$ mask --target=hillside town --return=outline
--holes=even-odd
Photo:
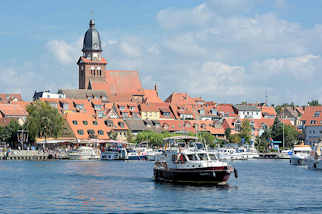
[[[254,143],[267,129],[272,127],[277,118],[284,126],[291,126],[300,133],[305,143],[311,145],[319,141],[322,136],[322,106],[299,106],[293,105],[271,106],[264,102],[260,103],[251,103],[231,104],[205,100],[201,97],[193,97],[186,93],[174,92],[164,100],[160,98],[157,85],[152,89],[143,88],[138,71],[118,70],[108,70],[108,60],[103,57],[103,52],[99,33],[96,29],[94,20],[90,20],[89,27],[85,34],[83,42],[82,54],[77,62],[79,80],[77,89],[60,89],[56,92],[48,91],[35,91],[32,101],[23,100],[21,94],[10,93],[0,94],[0,126],[5,127],[12,121],[16,121],[22,126],[26,121],[29,115],[27,110],[28,106],[38,102],[44,102],[55,108],[66,122],[65,128],[69,134],[65,136],[56,136],[61,142],[73,140],[77,142],[102,142],[110,140],[128,141],[130,135],[135,136],[144,131],[176,133],[207,133],[212,135],[216,141],[228,141],[229,137],[240,133],[243,121],[248,120],[251,130],[251,135],[248,143]],[[40,135],[33,143],[44,140],[46,136]],[[293,140],[292,144],[296,144],[301,138]],[[244,141],[243,138],[236,141]],[[50,141],[49,137],[46,141]]]

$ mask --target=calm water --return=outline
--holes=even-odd
[[[238,168],[239,176],[237,180],[232,176],[228,187],[189,186],[165,184],[157,184],[152,181],[152,162],[136,161],[132,162],[84,161],[46,161],[42,162],[24,161],[0,161],[0,213],[189,213],[322,213],[322,171],[309,170],[303,167],[289,166],[288,161],[278,160],[254,160],[248,161],[233,162],[234,167]]]

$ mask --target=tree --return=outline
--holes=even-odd
[[[200,132],[198,135],[200,140],[208,145],[213,145],[215,140],[215,137],[211,134],[208,132]]]
[[[243,140],[244,139],[245,144],[246,143],[250,143],[252,129],[251,128],[249,120],[245,119],[247,120],[243,120],[241,127],[240,136]]]
[[[36,137],[54,137],[56,138],[62,135],[64,120],[56,108],[52,107],[46,102],[41,101],[37,101],[27,106],[28,117],[27,118],[25,127],[28,129],[29,133],[29,140],[34,142]]]
[[[231,134],[230,141],[231,142],[236,144],[241,142],[241,138],[239,134],[233,134],[232,136]]]
[[[231,132],[231,128],[226,128],[225,131],[225,136],[228,141],[230,141]]]
[[[278,118],[279,117],[275,117],[275,118],[271,131],[271,135],[272,139],[274,139],[276,141],[282,141],[283,139],[283,126],[282,124]]]
[[[8,125],[4,127],[0,127],[0,135],[1,141],[9,143],[10,147],[13,148],[17,148],[18,146],[17,134],[19,129],[21,129],[21,127],[17,121],[12,119]]]
[[[129,143],[133,143],[134,141],[134,136],[130,130],[128,130],[127,133],[127,142]]]
[[[311,100],[313,101],[309,101],[308,104],[310,106],[320,106],[319,101],[317,100]]]
[[[112,130],[108,133],[109,137],[113,140],[117,140],[118,134],[118,133],[113,130]]]

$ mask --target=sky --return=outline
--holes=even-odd
[[[22,93],[24,100],[31,100],[35,91],[50,90],[54,92],[61,88],[78,88],[78,68],[76,64],[81,52],[84,34],[88,28],[89,20],[93,18],[101,37],[103,48],[103,55],[108,61],[107,69],[124,70],[138,70],[144,89],[152,89],[156,83],[160,97],[164,99],[174,92],[184,92],[194,97],[201,97],[208,101],[237,104],[245,101],[251,103],[268,101],[269,104],[293,103],[303,105],[316,98],[322,103],[322,0],[307,1],[299,0],[167,0],[158,1],[144,0],[124,0],[68,1],[57,0],[53,1],[31,0],[27,1],[1,0],[0,27],[0,93]]]

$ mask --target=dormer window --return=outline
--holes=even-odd
[[[109,120],[105,120],[104,122],[107,127],[113,127],[113,121]]]
[[[123,122],[118,122],[118,125],[122,128],[124,128],[125,127]]]

